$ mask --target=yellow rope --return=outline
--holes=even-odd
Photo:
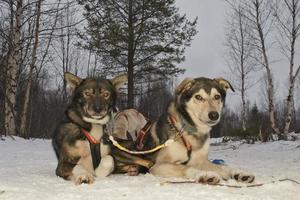
[[[114,146],[121,150],[126,152],[130,154],[140,155],[141,154],[146,154],[153,153],[167,146],[171,143],[175,141],[171,139],[167,140],[164,144],[159,145],[152,149],[144,151],[132,151],[126,148],[121,145],[115,140],[114,140],[113,136],[109,136],[110,141],[112,142]]]

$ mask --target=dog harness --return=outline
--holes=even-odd
[[[172,129],[176,131],[175,140],[176,138],[176,137],[181,138],[181,139],[187,150],[188,160],[184,161],[186,162],[180,163],[185,165],[186,164],[190,161],[191,157],[192,150],[192,146],[184,136],[183,134],[183,130],[184,130],[186,125],[184,122],[181,129],[177,129],[179,128],[175,125],[177,121],[175,117],[171,115],[168,116],[168,121],[171,127],[171,129]]]
[[[92,156],[93,168],[96,169],[99,165],[101,161],[101,149],[100,151],[101,138],[100,140],[96,140],[87,130],[83,129],[82,128],[82,133],[84,134],[86,138],[89,142],[90,146],[91,156]]]
[[[150,130],[152,126],[152,123],[148,121],[148,123],[142,128],[137,137],[137,141],[136,142],[138,151],[133,151],[126,148],[119,144],[113,137],[114,136],[109,136],[110,141],[112,142],[114,146],[121,150],[130,154],[138,155],[145,154],[153,153],[161,149],[166,147],[175,141],[181,139],[187,150],[188,160],[182,163],[183,164],[187,164],[191,158],[192,146],[188,141],[183,135],[183,131],[185,127],[185,123],[180,130],[176,125],[175,125],[177,121],[175,117],[169,114],[168,121],[171,127],[171,129],[175,130],[176,132],[174,139],[170,139],[168,140],[164,143],[153,148],[153,149],[142,151],[144,147],[145,143],[145,136],[150,133]]]
[[[144,127],[139,131],[136,141],[137,147],[138,150],[142,150],[144,149],[145,141],[145,137],[147,133],[149,133],[152,126],[152,122],[150,121],[148,121]]]

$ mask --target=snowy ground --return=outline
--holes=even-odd
[[[113,175],[103,180],[97,180],[93,185],[85,185],[75,186],[73,183],[65,181],[60,178],[56,177],[54,173],[57,161],[51,147],[51,142],[48,140],[25,140],[18,138],[16,141],[6,138],[6,141],[0,141],[0,150],[1,154],[0,163],[0,200],[30,200],[45,200],[49,199],[54,200],[98,199],[105,200],[132,199],[155,200],[168,199],[177,200],[199,199],[203,200],[208,199],[226,199],[230,200],[237,199],[241,200],[246,199],[279,199],[300,200],[300,185],[290,182],[284,182],[268,183],[268,182],[284,178],[289,178],[300,181],[300,141],[294,142],[275,142],[264,144],[258,143],[251,145],[235,143],[219,146],[211,146],[210,158],[220,158],[225,160],[228,165],[247,169],[256,175],[256,183],[267,183],[261,187],[247,188],[232,188],[221,186],[212,186],[196,184],[181,184],[173,185],[167,184],[163,185],[159,184],[166,179],[160,179],[149,174],[136,177],[129,177],[125,175]],[[230,181],[226,183],[237,185],[235,181]],[[233,145],[238,149],[234,150]]]

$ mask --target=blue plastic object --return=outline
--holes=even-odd
[[[225,161],[222,159],[214,159],[210,161],[212,162],[212,163],[220,165],[225,165]]]

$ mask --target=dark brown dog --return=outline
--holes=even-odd
[[[65,73],[65,81],[73,90],[73,97],[72,102],[66,112],[67,114],[67,120],[60,124],[53,135],[52,143],[58,159],[58,163],[56,171],[57,175],[67,180],[73,180],[76,184],[87,183],[91,183],[94,181],[94,177],[105,177],[112,173],[114,169],[114,162],[113,158],[110,154],[110,145],[104,140],[105,132],[104,130],[106,125],[111,119],[117,96],[117,90],[128,80],[126,75],[119,76],[111,80],[99,78],[90,78],[82,79],[70,73]]]

